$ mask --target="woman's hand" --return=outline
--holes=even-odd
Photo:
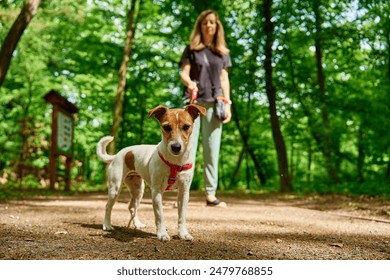
[[[192,81],[188,84],[187,88],[189,93],[191,93],[195,91],[195,92],[199,92],[198,91],[197,83]]]
[[[226,104],[225,109],[225,115],[226,117],[224,121],[223,120],[223,124],[225,124],[231,121],[231,116],[232,118],[231,111],[231,104]]]

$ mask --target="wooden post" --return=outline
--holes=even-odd
[[[57,179],[56,169],[57,151],[57,145],[54,144],[57,143],[57,133],[54,133],[57,131],[58,113],[58,105],[54,104],[53,105],[52,120],[51,129],[52,129],[50,150],[49,165],[49,173],[50,185],[49,189],[54,191],[55,187],[55,183]]]
[[[47,103],[51,103],[53,106],[52,121],[51,129],[52,127],[51,143],[49,168],[50,190],[55,190],[55,184],[57,181],[57,159],[60,154],[66,157],[65,168],[65,191],[70,191],[70,186],[71,180],[70,171],[73,158],[73,124],[74,120],[73,115],[78,112],[78,108],[59,94],[59,93],[52,90],[43,97]]]
[[[67,157],[66,159],[65,168],[65,191],[68,192],[70,191],[71,175],[70,171],[71,167],[72,159],[71,157]]]

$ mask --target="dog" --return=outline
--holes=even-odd
[[[176,187],[178,191],[177,203],[178,209],[178,235],[181,240],[194,240],[187,230],[186,221],[186,210],[189,199],[189,192],[193,174],[191,161],[193,157],[192,142],[191,136],[195,119],[201,114],[206,115],[206,108],[195,104],[191,104],[182,109],[169,109],[161,105],[156,107],[148,112],[149,119],[153,116],[159,121],[162,132],[162,141],[156,145],[137,145],[124,148],[114,155],[107,154],[106,147],[114,138],[110,136],[103,137],[98,143],[96,149],[98,158],[108,164],[108,200],[106,206],[103,230],[109,231],[113,229],[111,222],[111,211],[120,192],[122,184],[126,184],[130,192],[130,201],[129,206],[130,216],[129,227],[133,221],[136,230],[146,226],[138,218],[138,208],[144,194],[145,183],[150,186],[156,227],[157,238],[162,241],[170,241],[164,220],[163,213],[162,196],[165,191]]]

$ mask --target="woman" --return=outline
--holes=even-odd
[[[180,60],[181,72],[181,80],[186,89],[185,100],[190,100],[193,93],[197,93],[196,103],[203,106],[207,109],[207,115],[197,119],[193,129],[194,152],[193,156],[195,161],[197,145],[200,130],[202,134],[202,140],[204,160],[204,185],[206,193],[206,201],[208,206],[213,206],[226,207],[226,203],[219,201],[216,196],[216,192],[218,183],[218,162],[222,130],[222,123],[228,123],[231,118],[230,84],[228,74],[228,68],[232,66],[229,51],[226,46],[223,27],[216,12],[212,10],[205,10],[198,17],[190,37],[190,44],[185,49]],[[226,105],[225,108],[225,120],[222,122],[214,116],[215,95],[224,95]]]

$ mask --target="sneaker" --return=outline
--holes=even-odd
[[[227,204],[226,203],[221,201],[217,199],[211,202],[207,200],[206,201],[206,205],[208,206],[215,207],[226,208],[227,206]]]

